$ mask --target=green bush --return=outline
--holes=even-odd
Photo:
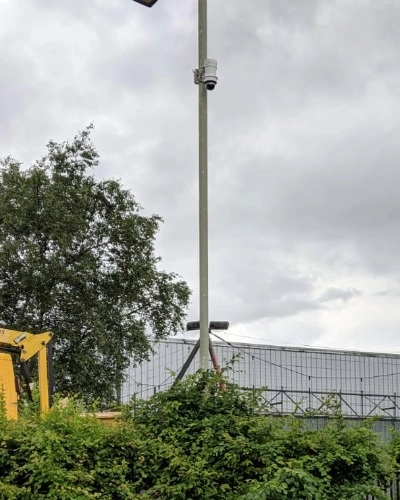
[[[41,500],[89,500],[94,499],[115,500],[142,499],[201,500],[214,499],[270,500],[313,499],[317,500],[364,499],[367,494],[373,494],[378,498],[386,498],[378,485],[387,482],[392,477],[395,463],[368,425],[347,427],[340,416],[334,415],[323,430],[310,431],[296,418],[279,418],[268,416],[256,392],[243,390],[233,384],[226,384],[226,391],[220,391],[220,377],[211,372],[203,372],[177,384],[170,390],[156,395],[148,401],[136,401],[125,410],[123,417],[115,426],[106,426],[91,415],[82,415],[82,409],[75,401],[62,408],[56,405],[47,415],[25,414],[17,423],[0,418],[0,500]]]

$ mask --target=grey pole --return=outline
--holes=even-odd
[[[209,332],[208,291],[208,144],[207,137],[208,133],[207,128],[207,90],[204,82],[199,82],[198,89],[199,87],[199,268],[200,320],[200,366],[204,369],[208,369]],[[204,62],[207,57],[207,0],[198,0],[198,66],[199,70],[204,66]]]

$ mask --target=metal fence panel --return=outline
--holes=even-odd
[[[235,358],[228,376],[230,380],[248,388],[265,388],[264,398],[269,401],[274,412],[285,414],[295,412],[303,413],[309,410],[317,411],[329,395],[335,393],[343,413],[347,416],[357,418],[375,416],[397,420],[400,415],[400,402],[396,392],[400,382],[400,355],[393,354],[357,352],[234,343],[215,342],[214,347],[221,366],[227,366]],[[194,346],[196,341],[172,339],[153,343],[154,354],[149,361],[136,366],[131,366],[126,375],[126,381],[123,387],[123,398],[125,402],[133,396],[146,398],[159,391],[168,389]],[[187,372],[193,373],[200,367],[197,356]]]

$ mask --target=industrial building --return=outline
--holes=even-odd
[[[307,415],[311,412],[315,415],[323,415],[326,410],[324,402],[334,394],[334,400],[345,416],[357,419],[374,416],[384,419],[395,420],[400,419],[400,402],[398,392],[400,377],[400,355],[395,354],[267,345],[224,342],[216,341],[213,345],[221,366],[230,366],[227,375],[230,380],[245,388],[262,388],[262,396],[269,406],[271,413]],[[132,397],[147,398],[159,391],[168,389],[196,344],[195,340],[172,339],[153,343],[154,354],[150,360],[137,366],[132,365],[126,374],[126,381],[123,386],[123,399],[126,403]],[[199,360],[197,355],[186,373],[193,373],[199,368]]]

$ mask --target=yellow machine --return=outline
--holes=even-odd
[[[28,380],[28,372],[26,362],[36,355],[38,356],[39,393],[40,401],[40,411],[45,413],[49,408],[49,396],[48,351],[48,346],[52,336],[50,332],[35,334],[26,332],[16,331],[0,328],[0,391],[3,392],[7,415],[8,418],[13,419],[18,418],[18,404],[20,389],[19,381],[14,369],[14,362],[16,361],[25,380],[28,391],[30,390]]]

